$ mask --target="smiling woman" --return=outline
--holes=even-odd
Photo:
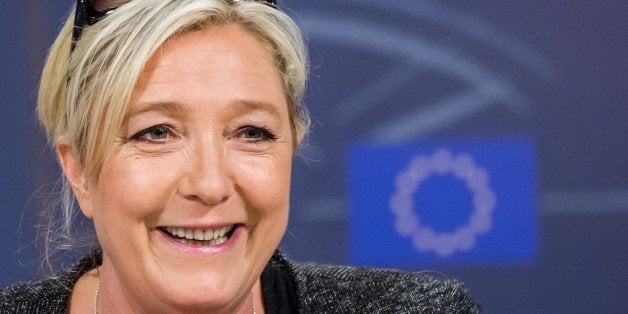
[[[277,247],[287,225],[291,159],[293,150],[288,104],[271,56],[256,39],[238,25],[226,24],[183,33],[166,41],[141,71],[121,126],[107,152],[97,177],[90,179],[85,176],[69,143],[57,141],[61,162],[84,214],[93,220],[103,252],[102,266],[92,275],[79,278],[79,287],[85,287],[87,292],[100,281],[101,302],[116,305],[116,313],[142,309],[226,309],[231,312],[252,307],[251,301],[260,291],[259,275]],[[116,304],[107,300],[134,300],[128,304]],[[79,297],[71,299],[81,305]],[[211,298],[207,297],[206,291],[212,291]]]
[[[477,311],[462,284],[403,272],[308,265],[289,262],[276,250],[288,223],[291,165],[293,155],[308,130],[309,119],[301,104],[306,78],[306,52],[297,26],[269,1],[173,0],[116,1],[115,7],[78,0],[75,16],[71,16],[53,46],[42,77],[38,108],[41,121],[53,141],[67,182],[68,200],[74,199],[84,216],[92,220],[98,242],[88,244],[95,249],[72,270],[61,272],[52,278],[5,288],[0,293],[0,310],[12,312],[140,312],[231,313],[409,311],[460,312]],[[73,205],[68,201],[62,216],[62,234],[68,239],[85,236],[72,233]],[[51,226],[45,234],[54,235],[58,230]]]

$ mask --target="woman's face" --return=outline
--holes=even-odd
[[[161,311],[174,308],[223,307],[233,309],[250,296],[251,289],[284,234],[288,218],[292,146],[292,137],[287,104],[278,72],[270,55],[256,39],[236,25],[224,25],[186,33],[169,40],[149,62],[141,74],[116,142],[107,154],[98,179],[88,183],[85,192],[78,197],[83,212],[93,219],[104,254],[103,264],[100,270],[102,303],[112,302],[107,296],[134,306],[155,307]]]

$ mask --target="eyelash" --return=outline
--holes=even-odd
[[[170,137],[178,138],[178,136],[174,135],[173,127],[165,124],[154,125],[138,132],[131,136],[129,140],[145,142],[151,144],[163,144]],[[260,138],[245,138],[246,141],[250,143],[271,142],[277,140],[277,137],[268,127],[247,125],[238,129],[236,133],[236,137],[242,136],[246,136],[246,133],[252,131],[261,132]],[[146,136],[155,131],[165,132],[166,138],[161,139],[155,139],[147,138]]]
[[[142,130],[130,137],[131,140],[145,142],[153,144],[163,144],[168,137],[173,137],[178,138],[174,134],[173,127],[165,124],[158,124],[160,125],[155,125]],[[166,138],[157,140],[144,137],[151,132],[155,131],[161,131],[165,132]]]
[[[277,136],[269,129],[265,127],[261,126],[254,126],[248,125],[250,126],[246,126],[239,128],[236,134],[239,135],[245,135],[246,132],[251,131],[256,131],[261,132],[260,138],[247,138],[246,140],[251,143],[266,142],[266,141],[271,142],[277,140]]]

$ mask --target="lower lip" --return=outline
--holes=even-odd
[[[224,252],[230,250],[235,244],[241,235],[244,230],[243,226],[237,224],[230,238],[225,242],[217,245],[211,246],[204,246],[200,245],[186,244],[179,242],[172,238],[162,231],[159,231],[164,239],[178,250],[183,251],[187,253],[210,254],[215,254]]]

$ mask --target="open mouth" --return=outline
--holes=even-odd
[[[158,229],[167,236],[176,241],[183,244],[203,246],[212,246],[221,244],[227,242],[236,228],[236,224],[214,229],[186,228],[176,227],[159,227]]]

